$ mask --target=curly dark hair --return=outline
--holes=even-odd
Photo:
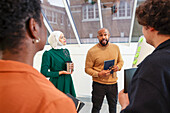
[[[136,10],[136,16],[139,23],[140,24],[144,26],[151,27],[152,27],[159,32],[158,33],[158,34],[169,35],[170,35],[170,0],[146,0],[144,3],[139,6]]]
[[[37,23],[41,26],[40,16],[41,12],[41,8],[40,4],[41,4],[40,0],[0,0],[0,38],[0,50],[4,50],[7,49],[9,50],[13,48],[17,48],[20,44],[25,36],[25,33],[27,29],[27,25],[29,21],[30,18],[34,18]]]

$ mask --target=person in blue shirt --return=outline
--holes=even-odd
[[[136,14],[138,22],[143,26],[142,30],[144,35],[146,39],[146,42],[153,46],[155,49],[152,53],[143,60],[141,64],[139,64],[138,68],[133,77],[128,90],[128,93],[124,93],[124,90],[120,91],[118,98],[119,98],[120,105],[122,106],[122,110],[121,113],[169,113],[170,111],[170,56],[170,0],[146,0],[144,3],[139,6],[136,10]]]

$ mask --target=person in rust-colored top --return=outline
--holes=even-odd
[[[47,34],[45,26],[43,22],[43,17],[41,13],[40,0],[0,0],[0,15],[4,15],[0,19],[0,49],[1,53],[0,68],[0,113],[76,113],[76,109],[74,104],[72,100],[63,93],[57,89],[56,89],[54,85],[49,81],[40,73],[32,67],[34,55],[39,51],[43,49],[46,42],[46,38]]]
[[[88,52],[86,57],[85,72],[90,75],[92,76],[93,80],[92,102],[93,104],[92,113],[99,113],[100,110],[103,102],[104,96],[106,95],[109,107],[109,112],[112,113],[116,113],[117,96],[118,92],[117,87],[117,78],[118,80],[116,73],[118,71],[120,71],[124,63],[120,53],[119,47],[117,45],[110,43],[109,42],[110,33],[109,32],[106,28],[103,28],[98,31],[98,36],[99,43],[92,47]],[[104,70],[104,61],[108,61],[106,60],[115,60],[114,63],[114,65],[112,69],[114,71],[113,74],[109,71],[111,70]]]
[[[54,87],[52,83],[48,81],[45,77],[31,66],[26,64],[14,61],[7,60],[0,60],[0,113],[75,113],[75,107],[72,101],[66,96],[61,92]]]

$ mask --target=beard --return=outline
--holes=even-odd
[[[100,43],[102,46],[106,46],[108,43],[110,41],[106,39],[102,39],[100,42]],[[107,42],[104,42],[105,41]]]

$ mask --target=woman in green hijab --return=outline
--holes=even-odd
[[[66,39],[61,31],[55,31],[51,33],[48,39],[49,44],[51,45],[52,49],[48,50],[50,51],[45,51],[42,58],[41,71],[41,73],[47,77],[50,77],[50,81],[54,84],[55,87],[61,91],[66,94],[68,93],[75,97],[76,97],[76,93],[75,92],[73,83],[71,75],[74,67],[73,62],[70,67],[72,70],[71,72],[67,72],[66,69],[66,62],[70,62],[71,61],[70,54],[68,50],[69,49],[63,49],[66,44]]]

